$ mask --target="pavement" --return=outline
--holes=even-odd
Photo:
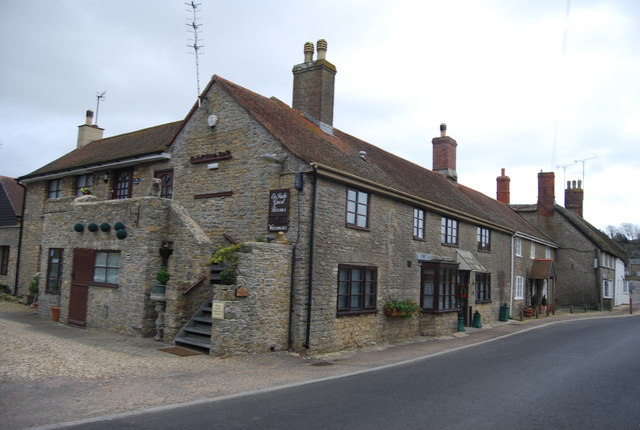
[[[549,324],[585,318],[620,317],[630,316],[628,305],[609,312],[578,312],[558,311],[555,315],[493,323],[443,337],[421,337],[375,347],[324,354],[308,355],[280,352],[219,358],[203,355],[179,356],[160,350],[171,346],[153,340],[71,327],[34,314],[33,310],[24,305],[0,301],[0,427],[6,429],[43,428],[63,428],[68,422],[89,422],[100,417],[134,413],[149,409],[196,403],[334,378],[419,360],[491,341]],[[634,301],[634,312],[640,309]]]

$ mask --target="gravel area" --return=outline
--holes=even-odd
[[[245,355],[221,359],[204,355],[178,356],[158,350],[169,346],[152,340],[71,327],[55,322],[44,316],[34,315],[34,311],[25,305],[0,301],[0,427],[4,429],[20,429],[38,426],[48,427],[57,423],[178,404],[352,373],[444,352],[551,322],[584,317],[625,316],[625,308],[613,313],[565,314],[522,322],[512,321],[478,329],[467,328],[466,332],[440,338],[418,338],[396,344],[308,357],[282,352],[259,355]]]

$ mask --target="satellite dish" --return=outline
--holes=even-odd
[[[208,124],[212,129],[216,126],[218,119],[218,117],[214,114],[213,114],[209,116],[207,120]]]

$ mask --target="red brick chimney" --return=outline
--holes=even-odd
[[[537,212],[539,216],[544,216],[549,217],[553,215],[555,201],[554,182],[554,172],[541,172],[538,175],[538,191]]]
[[[565,191],[565,208],[569,209],[573,211],[577,214],[582,217],[583,215],[583,202],[584,192],[582,188],[582,180],[575,181],[567,181],[567,187]]]
[[[444,122],[440,126],[441,137],[432,138],[433,154],[433,171],[441,174],[453,182],[457,182],[456,161],[456,152],[457,142],[452,138],[446,135],[447,126]]]
[[[496,178],[497,184],[497,200],[502,203],[506,204],[510,204],[510,178],[505,175],[505,168],[501,168],[501,176]]]
[[[334,95],[336,67],[326,60],[327,42],[323,39],[317,41],[317,60],[313,60],[314,45],[310,41],[304,44],[304,62],[293,67],[293,73],[294,77],[292,107],[310,116],[321,123],[332,126],[333,122]]]

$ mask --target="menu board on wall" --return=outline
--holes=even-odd
[[[276,190],[271,190],[269,197],[269,207],[268,230],[272,232],[284,231],[288,231],[289,219],[290,193],[290,189],[278,189]]]

